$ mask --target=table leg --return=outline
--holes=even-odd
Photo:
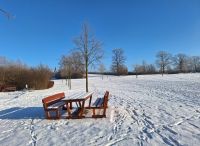
[[[91,105],[92,95],[91,94],[89,101],[89,108]]]
[[[83,117],[84,107],[85,101],[83,101],[82,100],[82,106],[81,104],[81,103],[79,103],[81,106],[80,106],[81,110],[80,113],[80,117],[83,118],[84,116]]]
[[[67,103],[67,109],[68,117],[71,118],[71,108],[70,110],[71,106],[70,108],[71,104],[71,101],[70,103]]]
[[[72,109],[72,102],[70,102],[70,109]]]

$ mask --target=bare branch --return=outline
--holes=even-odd
[[[0,8],[0,12],[4,15],[9,19],[13,18],[13,16],[8,12]]]

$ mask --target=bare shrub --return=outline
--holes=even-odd
[[[52,73],[48,67],[43,65],[39,65],[38,67],[34,68],[31,69],[31,73],[30,77],[32,77],[32,79],[30,81],[30,87],[36,89],[46,89],[48,87],[49,81],[52,75]]]
[[[41,65],[35,68],[29,68],[23,65],[17,64],[11,64],[13,65],[0,66],[0,71],[1,69],[0,76],[0,84],[3,85],[10,85],[14,86],[19,90],[24,89],[26,85],[27,84],[29,88],[38,89],[44,89],[48,87],[49,81],[52,75],[50,70],[48,67]]]

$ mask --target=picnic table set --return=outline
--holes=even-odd
[[[65,96],[64,92],[55,94],[44,98],[42,100],[43,105],[46,118],[47,119],[60,119],[61,117],[61,113],[65,112],[66,114],[65,118],[70,119],[78,119],[85,118],[86,112],[84,111],[89,110],[93,111],[92,112],[92,118],[101,118],[106,117],[106,110],[108,107],[108,101],[109,93],[110,92],[106,91],[103,97],[100,97],[96,98],[95,102],[91,104],[92,100],[92,97],[94,92],[86,92],[88,93],[82,92],[78,92],[74,94],[66,96]],[[98,115],[96,111],[96,110],[98,110]],[[101,112],[99,111],[102,110]]]

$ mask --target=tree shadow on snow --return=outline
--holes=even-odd
[[[46,118],[44,116],[44,111],[43,107],[13,107],[11,108],[10,108],[3,110],[0,111],[0,119],[11,119],[15,120],[20,119],[42,119]]]

